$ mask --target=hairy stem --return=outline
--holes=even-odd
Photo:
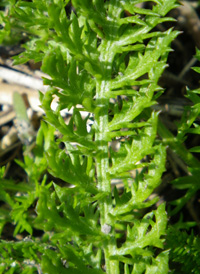
[[[98,181],[97,186],[100,191],[111,193],[99,204],[100,210],[100,217],[101,229],[103,233],[109,233],[105,231],[106,226],[110,226],[112,231],[113,224],[108,212],[111,212],[112,205],[111,188],[110,180],[108,172],[109,166],[108,148],[108,144],[105,139],[105,135],[106,129],[108,122],[108,106],[109,100],[104,97],[105,90],[108,88],[108,84],[104,81],[100,81],[97,85],[97,104],[99,108],[98,114],[96,116],[97,130],[95,138],[96,142],[98,142],[98,146],[100,149],[96,158],[97,174],[97,179]],[[107,245],[103,246],[106,266],[106,272],[109,274],[118,274],[119,272],[118,261],[110,260],[109,257],[112,252],[112,245]],[[110,237],[114,240],[114,236]]]
[[[108,174],[109,166],[108,141],[106,139],[106,132],[108,124],[108,120],[109,100],[105,95],[108,90],[109,92],[110,85],[107,79],[111,78],[111,69],[112,59],[115,57],[107,54],[111,52],[107,49],[108,45],[110,47],[109,43],[104,42],[101,48],[102,52],[100,59],[104,65],[104,78],[96,82],[96,102],[97,106],[95,115],[96,125],[97,125],[96,129],[95,140],[99,149],[96,159],[97,181],[97,186],[99,190],[103,192],[107,192],[108,194],[104,200],[100,202],[99,206],[100,210],[100,218],[101,228],[102,232],[106,234],[110,234],[110,243],[106,243],[103,247],[105,259],[106,269],[106,274],[119,274],[119,262],[116,260],[110,260],[110,256],[112,253],[112,249],[113,245],[116,246],[116,241],[114,235],[114,224],[112,220],[109,215],[109,212],[111,212],[112,206],[111,184],[110,181],[109,172]],[[108,232],[105,227],[110,227],[110,231]]]

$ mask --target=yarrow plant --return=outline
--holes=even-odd
[[[15,243],[3,241],[1,245],[1,267],[5,272],[12,265],[13,273],[34,273],[41,271],[45,273],[106,273],[111,274],[168,273],[168,250],[163,250],[166,232],[167,216],[164,203],[150,209],[160,198],[151,198],[151,194],[161,182],[161,176],[165,170],[166,148],[157,138],[157,125],[159,113],[152,111],[151,107],[162,92],[157,82],[166,66],[171,43],[178,33],[172,29],[162,32],[156,30],[157,24],[174,20],[166,16],[169,11],[176,7],[176,0],[156,0],[149,4],[149,9],[143,9],[140,0],[112,0],[108,1],[98,0],[43,0],[21,1],[9,0],[8,17],[1,13],[4,28],[0,36],[2,40],[12,31],[27,33],[29,39],[24,45],[25,51],[15,58],[15,64],[24,63],[31,59],[42,62],[42,71],[49,75],[44,80],[44,85],[50,86],[45,93],[40,93],[41,106],[46,113],[37,136],[34,159],[25,155],[24,163],[18,163],[26,170],[29,179],[26,186],[3,179],[2,169],[2,191],[4,191],[4,201],[8,203],[12,211],[1,223],[1,231],[6,222],[13,221],[16,225],[14,235],[25,230],[30,234],[36,229],[43,230],[44,236],[40,239],[29,238]],[[45,169],[56,178],[62,179],[60,184],[53,182],[46,184]],[[15,192],[20,189],[24,196],[11,198],[4,190],[9,188]],[[72,110],[72,115],[67,123],[61,113],[65,109]],[[58,105],[55,111],[51,107],[55,96],[58,100]],[[120,182],[123,188],[113,187],[115,182]],[[30,207],[36,202],[35,213],[31,212]],[[59,137],[55,139],[54,132],[58,132]],[[20,256],[15,255],[20,252]]]

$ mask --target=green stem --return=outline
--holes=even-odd
[[[97,83],[97,90],[96,95],[97,109],[98,113],[96,115],[97,130],[96,134],[95,139],[98,145],[99,151],[99,152],[96,159],[97,168],[97,172],[98,188],[100,191],[111,193],[111,189],[110,180],[107,172],[109,168],[108,148],[108,144],[105,140],[105,134],[108,122],[108,106],[109,102],[107,98],[104,98],[104,93],[106,89],[107,83],[106,85],[105,81],[101,81]],[[110,212],[110,208],[112,205],[112,201],[109,200],[111,199],[107,199],[104,203],[100,205],[101,211],[101,225],[107,224],[110,222],[110,218],[108,216],[108,212]]]
[[[105,139],[105,134],[108,123],[108,111],[109,99],[104,97],[105,92],[108,87],[107,81],[101,81],[97,83],[97,88],[96,97],[98,112],[96,115],[97,131],[95,137],[95,139],[98,145],[99,150],[100,150],[96,158],[97,176],[97,181],[98,181],[97,185],[99,190],[105,192],[110,193],[104,200],[100,202],[99,206],[100,210],[100,217],[101,229],[104,233],[104,226],[111,226],[111,233],[115,233],[113,228],[114,224],[112,220],[109,215],[109,212],[111,212],[112,206],[111,185],[109,176],[108,172],[109,168],[108,143]],[[119,274],[119,262],[116,260],[110,260],[109,258],[112,253],[112,246],[107,240],[103,247],[104,252],[106,267],[106,274]],[[110,235],[110,238],[114,239],[114,235]]]
[[[100,211],[100,219],[101,229],[103,233],[107,234],[108,238],[103,244],[103,249],[105,258],[106,270],[106,274],[119,274],[119,264],[118,260],[111,260],[110,257],[112,255],[113,245],[116,247],[115,233],[114,226],[114,222],[111,218],[109,214],[112,208],[112,201],[111,186],[110,177],[108,172],[109,168],[109,161],[108,142],[105,137],[108,124],[109,99],[105,95],[108,90],[109,92],[110,85],[109,80],[104,80],[111,78],[111,70],[112,58],[108,46],[110,47],[109,43],[104,42],[104,46],[103,44],[100,59],[106,65],[104,68],[104,76],[102,80],[97,80],[96,85],[96,105],[97,105],[95,113],[96,128],[95,141],[97,142],[97,146],[99,150],[96,159],[97,182],[97,186],[100,191],[109,193],[105,199],[100,201],[99,207]],[[108,229],[110,226],[110,231],[105,231],[106,226]]]

